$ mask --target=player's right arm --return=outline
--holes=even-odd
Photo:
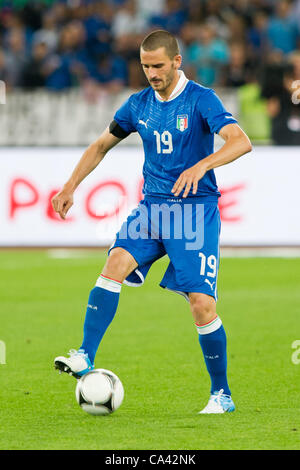
[[[53,197],[51,201],[54,209],[60,216],[64,220],[67,213],[73,204],[73,195],[75,190],[85,177],[94,170],[103,159],[108,151],[122,140],[111,133],[109,128],[107,128],[96,141],[91,144],[86,150],[68,180],[64,185],[60,192]]]

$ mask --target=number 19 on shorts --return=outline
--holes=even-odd
[[[200,251],[199,256],[201,259],[200,271],[200,275],[203,276],[212,277],[212,278],[216,277],[217,267],[217,261],[215,256],[211,255],[207,257],[202,253]]]

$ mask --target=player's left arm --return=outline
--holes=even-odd
[[[242,129],[235,123],[224,125],[219,132],[219,135],[223,138],[225,142],[222,148],[206,157],[190,168],[182,172],[172,188],[172,193],[176,196],[178,196],[184,188],[183,198],[187,196],[191,188],[194,195],[197,193],[198,183],[209,170],[225,165],[233,161],[252,150],[252,146],[248,137]]]

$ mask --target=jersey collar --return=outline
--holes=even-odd
[[[184,90],[189,80],[186,77],[183,71],[182,70],[178,70],[179,76],[179,80],[177,84],[167,101],[163,100],[157,91],[155,91],[155,95],[158,101],[163,102],[168,102],[173,100],[179,96]]]

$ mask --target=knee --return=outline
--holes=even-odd
[[[214,298],[208,295],[199,293],[189,293],[190,304],[192,312],[194,318],[197,323],[202,324],[206,323],[210,321],[215,317],[216,313],[216,303]]]
[[[110,251],[110,253],[103,270],[102,273],[104,276],[108,276],[121,282],[123,282],[130,273],[136,268],[137,264],[134,259],[129,253],[122,249],[116,248]]]
[[[122,271],[123,265],[125,265],[125,263],[120,253],[116,250],[112,250],[107,259],[105,267],[115,271],[118,270]]]

